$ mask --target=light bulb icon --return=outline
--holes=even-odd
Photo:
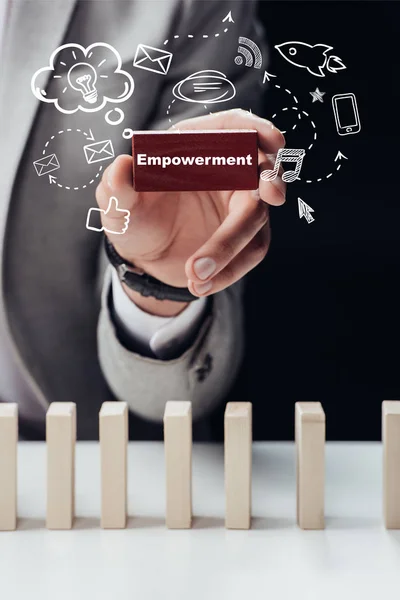
[[[69,85],[75,90],[81,92],[85,101],[90,104],[94,104],[97,100],[98,93],[95,84],[97,80],[97,74],[93,66],[87,63],[77,63],[69,70],[67,78]]]

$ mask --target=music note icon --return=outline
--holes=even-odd
[[[294,149],[282,148],[278,151],[274,167],[272,170],[265,170],[261,172],[260,176],[263,181],[271,181],[276,178],[280,166],[282,162],[295,162],[296,164],[295,169],[286,171],[282,174],[282,180],[287,183],[292,182],[296,180],[300,172],[305,154],[305,149]]]

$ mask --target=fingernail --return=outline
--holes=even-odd
[[[194,289],[197,294],[202,295],[208,292],[212,287],[212,281],[200,284],[197,283],[193,284]]]
[[[193,268],[196,275],[199,279],[204,280],[212,275],[216,269],[216,262],[211,258],[205,257],[207,258],[203,258],[197,259],[194,263]]]
[[[110,166],[107,173],[107,180],[108,184],[111,189],[113,188],[113,178],[115,167],[115,160]]]

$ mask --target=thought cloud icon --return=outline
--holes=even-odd
[[[95,112],[105,107],[107,103],[121,103],[128,99],[134,91],[134,81],[131,75],[122,69],[122,61],[118,52],[110,45],[106,43],[95,43],[85,48],[78,44],[71,43],[63,45],[56,49],[49,58],[49,65],[36,71],[31,80],[31,88],[34,95],[42,102],[54,104],[59,111],[66,114],[72,114],[79,110],[86,112]]]
[[[192,74],[175,85],[172,91],[174,96],[178,99],[189,102],[205,104],[209,104],[230,101],[236,94],[236,90],[232,82],[227,79],[226,75],[221,72],[213,70],[204,70]]]

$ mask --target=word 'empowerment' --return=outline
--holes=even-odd
[[[146,154],[137,154],[137,166],[161,166],[162,168],[166,168],[171,165],[176,166],[180,165],[187,166],[195,165],[198,166],[206,166],[210,165],[215,166],[229,166],[252,165],[252,157],[249,153],[246,157],[242,156],[235,157],[233,156],[226,157],[214,156],[176,156],[172,157],[166,156],[149,156]]]
[[[135,132],[132,138],[133,176],[134,190],[139,191],[210,191],[253,190],[258,188],[258,155],[257,134],[256,130],[170,131]]]

